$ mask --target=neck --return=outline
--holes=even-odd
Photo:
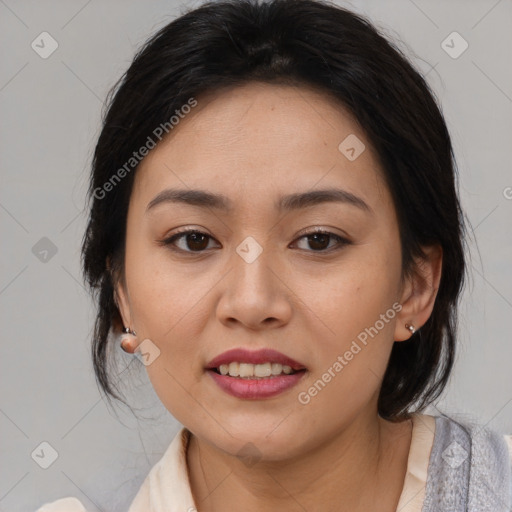
[[[406,470],[411,437],[411,422],[391,423],[375,415],[360,416],[340,432],[335,433],[321,445],[310,451],[292,459],[277,461],[260,461],[255,465],[248,467],[236,457],[225,453],[192,435],[187,454],[187,460],[192,491],[199,512],[207,512],[233,508],[233,504],[242,504],[246,512],[277,509],[289,511],[317,510],[320,504],[322,511],[352,512],[375,510],[394,512],[400,496]]]

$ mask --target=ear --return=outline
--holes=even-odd
[[[415,267],[407,278],[406,276],[402,291],[400,303],[402,308],[397,316],[397,320],[394,336],[395,341],[403,341],[410,338],[411,332],[405,326],[406,324],[411,325],[417,330],[426,323],[432,312],[437,294],[442,272],[442,248],[438,245],[423,247],[425,256],[415,260]]]
[[[123,280],[119,274],[112,269],[110,257],[107,257],[106,267],[110,273],[114,289],[114,301],[117,306],[121,316],[124,326],[131,327],[132,325],[132,318],[129,297],[124,284]]]

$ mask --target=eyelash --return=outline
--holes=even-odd
[[[180,231],[165,239],[158,242],[159,245],[165,246],[175,252],[193,254],[200,254],[205,253],[208,249],[200,250],[202,251],[194,251],[181,249],[174,246],[174,242],[185,237],[190,234],[195,233],[193,234],[205,235],[211,239],[215,239],[204,232],[194,229],[189,229]],[[327,235],[338,242],[338,246],[336,247],[323,250],[311,250],[306,252],[319,253],[330,253],[339,250],[345,246],[353,243],[346,238],[345,238],[328,231],[320,229],[317,229],[303,234],[295,240],[298,240],[313,236],[317,234],[323,235]]]

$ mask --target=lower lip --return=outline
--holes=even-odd
[[[219,387],[227,393],[238,398],[247,399],[261,399],[273,397],[295,386],[305,373],[305,369],[289,375],[281,375],[267,378],[249,379],[237,378],[219,374],[212,370],[208,370],[208,372]]]

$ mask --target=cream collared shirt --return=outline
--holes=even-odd
[[[160,460],[151,469],[130,506],[127,512],[197,512],[189,483],[186,456],[186,452],[190,432],[186,428],[182,428],[175,437]],[[429,459],[435,432],[435,417],[423,414],[412,414],[413,428],[407,468],[404,484],[396,512],[420,512],[423,504],[425,492]],[[35,512],[86,512],[85,506],[77,499],[72,497],[67,497],[45,504]],[[512,436],[505,436],[507,441],[512,460]]]

